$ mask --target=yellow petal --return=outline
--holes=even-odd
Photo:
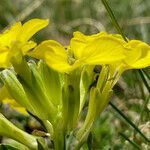
[[[22,47],[22,51],[24,55],[30,50],[36,46],[37,45],[34,41],[30,41],[28,42]]]
[[[85,35],[82,33],[78,31],[77,31],[73,33],[73,38],[86,42],[86,41],[94,39],[99,37],[103,35],[107,35],[107,33],[106,32],[102,32],[90,35]]]
[[[55,41],[51,40],[46,40],[48,41],[45,41],[38,45],[33,51],[28,53],[28,55],[32,56],[32,57],[40,59],[44,59],[49,66],[56,70],[59,70],[60,72],[67,69],[71,67],[68,62],[67,60],[68,60],[67,56],[67,52],[63,46],[59,43]]]
[[[76,32],[74,32],[73,35],[74,36],[71,40],[70,45],[71,48],[74,53],[74,55],[76,59],[81,57],[83,49],[86,45],[87,44],[96,38],[97,38],[103,35],[104,35],[108,34],[104,32],[97,33],[99,34],[95,34],[88,36],[89,35],[84,35],[84,34],[78,31]]]
[[[25,42],[29,40],[34,34],[48,25],[49,21],[48,20],[38,19],[32,19],[23,24],[22,29],[22,34],[20,39],[21,41],[25,41]]]
[[[124,45],[126,47],[125,54],[126,57],[121,61],[116,62],[109,65],[110,71],[110,73],[113,77],[116,71],[117,72],[121,75],[125,70],[132,69],[137,69],[146,67],[150,65],[150,53],[148,53],[149,46],[145,43],[137,40],[132,40],[130,41]]]
[[[12,108],[14,109],[22,114],[27,115],[29,115],[25,108],[21,107],[14,107],[16,108]]]
[[[82,64],[81,61],[83,60],[78,60],[72,65],[70,65],[68,61],[67,50],[59,43],[55,41],[51,40],[46,40],[48,41],[45,41],[38,45],[33,51],[28,53],[28,55],[32,56],[32,57],[40,59],[44,59],[49,66],[55,70],[59,71],[60,72],[67,72],[72,70],[76,68]]]
[[[11,96],[10,96],[8,91],[7,90],[5,86],[4,86],[0,88],[0,101],[4,100],[5,99],[11,99]]]
[[[150,46],[147,44],[141,41],[135,40],[131,40],[128,44],[133,52],[134,53],[129,53],[128,58],[127,56],[126,63],[130,66],[128,67],[138,69],[140,68],[144,68],[150,66]],[[131,60],[133,61],[128,61]]]
[[[150,51],[147,56],[147,57],[141,59],[132,64],[131,67],[132,68],[138,69],[148,67],[150,66]]]
[[[122,42],[112,37],[104,36],[99,37],[101,38],[97,38],[88,44],[84,49],[81,54],[81,57],[86,57],[86,63],[89,64],[109,64],[113,62],[115,62],[121,60],[125,58],[124,51],[125,51],[125,47],[123,46],[124,42],[122,40]]]
[[[45,53],[47,52],[51,52],[61,56],[65,59],[67,58],[67,54],[65,48],[59,43],[53,40],[48,40],[44,41],[40,44],[32,51],[27,54],[31,56],[32,56],[38,59],[44,59],[45,57]]]
[[[142,53],[142,52],[139,46],[137,45],[139,45],[139,41],[135,40],[132,40],[130,41],[126,44],[125,45],[126,49],[127,48],[125,52],[126,57],[124,61],[127,65],[130,65],[140,58],[140,57]]]
[[[79,60],[75,61],[75,63],[71,65],[68,63],[68,61],[60,56],[50,52],[48,52],[45,57],[46,57],[45,59],[47,64],[52,68],[55,70],[59,71],[60,72],[69,72],[75,69],[80,66],[84,65],[83,61],[81,60]]]
[[[8,67],[9,64],[10,66],[10,61],[13,56],[19,51],[23,51],[22,52],[24,56],[28,51],[36,46],[36,45],[37,44],[32,41],[28,41],[35,33],[43,28],[48,25],[48,20],[37,19],[33,19],[27,22],[23,25],[19,22],[15,23],[11,28],[5,31],[1,34],[0,35],[0,67]]]
[[[12,42],[17,40],[17,39],[21,32],[21,26],[22,28],[21,22],[18,22],[14,24],[11,28],[4,31],[4,33],[0,34],[0,46],[5,46],[10,47]]]
[[[67,61],[63,58],[53,53],[50,52],[46,54],[46,59],[45,57],[46,62],[49,66],[55,70],[56,70],[60,72],[70,71],[71,69],[71,67]]]
[[[8,61],[8,51],[3,51],[1,52],[0,50],[0,68],[5,68],[9,66],[10,65]]]
[[[28,114],[25,108],[20,106],[14,99],[7,99],[7,98],[3,100],[3,103],[9,105],[9,107],[25,115],[29,115]]]
[[[137,40],[131,40],[123,46],[127,47],[126,48],[125,53],[126,56],[124,60],[122,61],[117,62],[110,65],[110,70],[111,68],[112,72],[117,71],[121,72],[121,73],[125,71],[125,70],[132,69],[137,69],[144,68],[150,66],[150,46],[147,44],[141,41]]]

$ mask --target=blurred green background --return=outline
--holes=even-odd
[[[106,31],[110,33],[115,33],[117,32],[112,24],[107,12],[100,0],[0,0],[0,30],[2,31],[10,25],[17,21],[21,21],[24,22],[32,18],[45,18],[50,20],[50,25],[43,30],[38,34],[34,36],[35,40],[39,42],[46,39],[53,39],[58,41],[65,45],[69,44],[69,40],[72,36],[73,32],[78,30],[84,33],[89,34],[96,33],[102,31]],[[144,135],[150,138],[150,112],[149,93],[138,71],[135,70],[125,72],[120,80],[114,89],[114,94],[112,101],[136,126],[140,128]],[[95,124],[95,127],[92,132],[92,150],[131,150],[138,149],[138,147],[143,150],[148,150],[149,148],[148,144],[112,107],[109,105]],[[131,39],[139,39],[148,43],[150,42],[150,0],[107,0],[113,10],[118,22],[122,28],[126,36]],[[39,124],[34,120],[16,113],[9,113],[14,110],[8,110],[8,106],[1,105],[1,111],[11,120],[21,128],[25,129],[29,132],[40,128]],[[137,145],[132,144],[125,139],[122,134],[126,135],[126,137],[136,143]],[[149,76],[144,76],[149,86],[150,82]],[[143,70],[149,75],[150,73],[150,67]],[[2,138],[1,142],[7,142],[7,139]]]

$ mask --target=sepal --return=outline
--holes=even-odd
[[[17,78],[15,74],[11,71],[7,69],[7,70],[2,71],[0,75],[0,77],[4,83],[6,88],[7,88],[8,91],[12,98],[16,100],[20,105],[26,108],[30,111],[34,113],[33,107],[32,107],[30,102],[26,95],[26,94],[23,87]]]
[[[27,133],[18,128],[9,121],[0,113],[0,135],[8,137],[13,139],[25,145],[30,148],[30,149],[35,150],[37,149],[37,145],[36,138],[34,136],[30,135]]]

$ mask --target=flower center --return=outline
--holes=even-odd
[[[75,60],[73,52],[69,49],[67,49],[68,62],[71,66],[72,65],[75,63],[76,59]]]

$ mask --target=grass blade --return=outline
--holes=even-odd
[[[126,140],[134,147],[139,150],[141,150],[141,148],[134,142],[129,139],[125,134],[121,133],[118,133]]]
[[[146,80],[146,79],[142,70],[138,70],[139,73],[144,83],[144,84],[150,93],[150,87]]]
[[[150,141],[140,130],[127,116],[120,110],[111,102],[109,102],[110,106],[120,115],[123,116],[121,117],[125,119],[124,120],[134,128],[148,143],[150,143]]]
[[[149,111],[147,107],[148,104],[150,100],[150,94],[145,101],[145,102],[141,110],[140,115],[140,121],[143,121],[143,115],[146,110],[148,110]]]
[[[109,15],[111,19],[111,20],[119,34],[121,34],[123,38],[126,42],[128,41],[123,31],[119,25],[112,10],[108,4],[106,0],[101,0]]]
[[[142,71],[146,76],[148,80],[149,79],[150,81],[150,76],[143,68]]]

